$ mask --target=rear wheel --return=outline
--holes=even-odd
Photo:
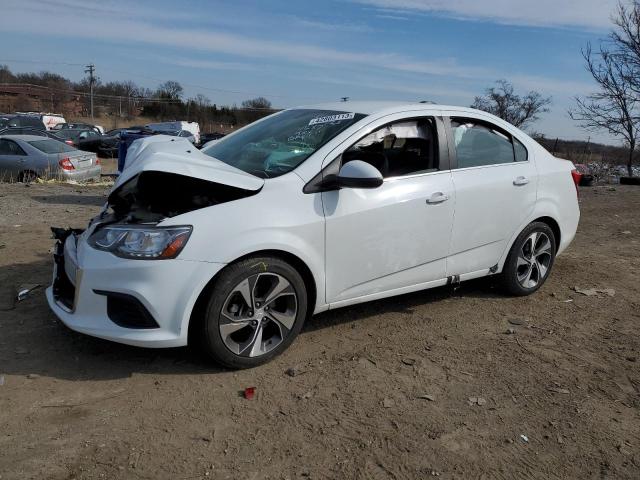
[[[18,181],[24,183],[30,183],[35,181],[38,177],[37,173],[30,170],[24,170],[19,173],[18,177]]]
[[[307,293],[303,279],[293,267],[281,259],[273,257],[253,257],[231,265],[221,272],[212,289],[199,334],[201,344],[208,355],[218,362],[230,368],[249,368],[265,363],[281,353],[292,343],[302,327],[307,311]]]
[[[548,277],[553,265],[556,253],[556,241],[552,230],[547,224],[540,222],[533,222],[526,227],[517,238],[510,251],[501,274],[501,281],[503,289],[509,294],[519,296],[529,295],[539,289],[544,283]]]

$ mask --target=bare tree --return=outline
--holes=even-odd
[[[183,88],[179,82],[173,81],[167,81],[158,86],[158,97],[173,100],[179,100],[182,96],[183,92]]]
[[[193,100],[199,108],[203,108],[208,107],[211,103],[210,99],[204,95],[199,93],[200,94],[197,94]]]
[[[613,23],[618,28],[610,33],[608,41],[601,43],[596,53],[589,43],[582,53],[586,63],[586,68],[597,84],[598,91],[589,95],[576,98],[576,105],[568,114],[582,127],[589,130],[603,130],[616,137],[622,138],[628,149],[627,162],[628,175],[633,176],[633,165],[634,155],[640,133],[640,3],[635,0],[630,8],[620,3]]]
[[[272,105],[270,101],[263,97],[257,97],[257,98],[246,100],[242,102],[242,107],[249,109],[270,109]]]
[[[537,120],[540,114],[545,113],[549,111],[548,107],[551,103],[551,97],[543,97],[539,92],[531,91],[524,96],[517,95],[514,91],[513,85],[505,79],[496,81],[497,87],[492,87],[487,89],[484,96],[476,96],[474,102],[470,107],[488,112],[499,117],[517,127],[521,128]]]

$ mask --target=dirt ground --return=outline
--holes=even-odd
[[[578,236],[568,251],[559,257],[548,282],[537,294],[526,298],[501,297],[487,280],[470,282],[455,291],[447,287],[328,312],[313,318],[290,349],[270,364],[249,371],[224,371],[202,360],[188,349],[150,350],[128,347],[76,334],[59,323],[47,307],[42,287],[11,310],[0,311],[0,479],[198,478],[231,479],[409,479],[436,476],[445,479],[567,479],[640,479],[640,187],[602,187],[581,189],[582,218]],[[51,273],[49,225],[83,227],[105,199],[106,187],[0,184],[0,283],[6,308],[7,292],[22,284],[48,284]],[[588,296],[573,291],[575,287],[616,290]],[[250,385],[256,387],[256,397],[248,401],[238,393]],[[285,372],[296,366],[296,376]]]

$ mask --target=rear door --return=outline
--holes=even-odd
[[[20,172],[26,168],[26,162],[28,157],[24,150],[14,141],[6,138],[0,138],[0,176],[3,177],[8,176],[11,178],[16,179]]]
[[[351,160],[362,160],[375,166],[383,174],[384,182],[380,187],[373,189],[344,188],[322,193],[322,202],[326,221],[326,294],[328,303],[339,305],[367,296],[385,296],[385,292],[397,293],[425,287],[428,282],[441,281],[446,277],[446,257],[449,246],[454,203],[454,191],[448,163],[446,140],[441,119],[432,115],[414,116],[399,114],[378,120],[343,144],[342,150],[331,154],[330,159],[338,164],[335,168]]]
[[[449,275],[477,274],[488,270],[497,264],[512,237],[527,219],[535,207],[537,192],[537,174],[534,162],[523,143],[508,131],[481,117],[467,116],[454,116],[447,117],[449,146],[452,157],[452,178],[456,194],[455,212],[447,270]]]

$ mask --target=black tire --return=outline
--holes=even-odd
[[[532,294],[539,289],[550,275],[554,262],[557,249],[556,239],[552,230],[546,223],[540,222],[533,222],[522,231],[513,244],[505,262],[499,281],[501,287],[505,293],[515,296],[523,296]],[[526,270],[527,266],[518,267],[518,257],[522,255],[523,249],[527,250],[525,244],[534,233],[542,233],[549,239],[550,245],[548,263],[546,270],[539,278],[535,285],[525,286],[519,281],[519,269],[526,269],[522,273],[526,278]],[[544,261],[548,260],[545,255]],[[539,267],[532,267],[535,270]]]
[[[33,182],[38,179],[38,175],[37,173],[30,170],[26,170],[21,172],[20,172],[18,176],[18,181],[24,183],[29,183]]]
[[[251,257],[226,267],[219,275],[209,289],[209,298],[204,309],[202,317],[192,332],[191,337],[209,357],[225,367],[236,369],[251,368],[268,362],[288,348],[302,328],[307,312],[307,293],[304,281],[296,269],[282,259],[275,257]],[[279,344],[268,351],[258,356],[246,356],[248,352],[242,355],[232,351],[223,338],[220,328],[221,323],[229,323],[228,318],[222,315],[223,308],[228,308],[227,301],[242,281],[259,274],[258,278],[282,277],[287,280],[295,293],[296,306],[295,320],[291,329],[285,334],[281,324],[271,319],[272,324],[271,329],[278,328],[282,338]],[[256,327],[252,326],[244,329],[252,328],[254,332]],[[268,317],[265,311],[264,318]]]

